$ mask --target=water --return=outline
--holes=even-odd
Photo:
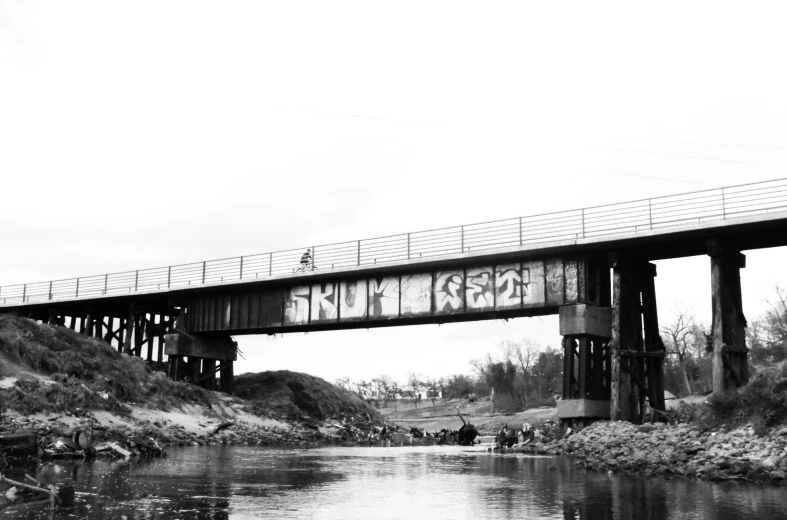
[[[37,478],[45,483],[73,479],[77,491],[97,494],[78,496],[75,508],[57,513],[56,518],[125,519],[249,519],[253,518],[344,519],[493,519],[506,518],[658,520],[667,519],[787,519],[787,489],[739,484],[638,478],[586,472],[568,458],[489,454],[456,447],[281,449],[217,446],[171,449],[169,458],[126,462],[63,463],[39,468]],[[0,510],[0,518],[49,519],[48,504],[30,503]]]

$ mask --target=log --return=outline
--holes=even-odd
[[[234,425],[234,421],[223,421],[214,428],[210,434],[210,436],[211,436],[215,434],[219,431],[223,429],[225,429]]]
[[[109,443],[106,445],[121,455],[125,457],[129,457],[131,456],[131,452],[122,448],[115,443]]]

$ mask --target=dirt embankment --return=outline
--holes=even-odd
[[[151,371],[141,359],[121,354],[104,342],[58,326],[41,325],[29,319],[0,314],[0,433],[30,431],[39,433],[41,447],[47,449],[77,439],[80,431],[89,432],[93,446],[101,448],[112,441],[133,453],[152,443],[160,446],[245,443],[265,445],[364,442],[373,438],[383,421],[373,408],[353,395],[318,378],[293,372],[267,372],[241,375],[236,378],[239,395],[230,396],[168,379],[163,373]]]

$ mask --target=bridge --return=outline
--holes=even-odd
[[[745,383],[748,377],[739,269],[746,265],[741,251],[787,245],[787,178],[769,181],[467,225],[238,257],[133,271],[0,287],[0,312],[12,312],[102,338],[126,353],[145,357],[155,368],[209,387],[219,386],[229,391],[236,352],[231,336],[437,323],[559,314],[565,365],[561,417],[573,421],[594,417],[637,419],[643,415],[646,398],[653,408],[664,409],[662,365],[664,349],[659,336],[652,261],[708,254],[711,259],[715,392]],[[311,248],[315,270],[300,271],[299,259],[306,248]]]

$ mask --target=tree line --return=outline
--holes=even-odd
[[[498,344],[496,350],[470,362],[472,372],[441,377],[429,377],[412,371],[405,381],[396,381],[390,377],[383,375],[367,380],[338,379],[335,383],[363,399],[385,406],[403,399],[414,401],[416,405],[423,400],[472,399],[484,396],[491,396],[493,411],[516,411],[548,405],[553,407],[562,390],[563,351],[549,346],[544,347],[525,338],[521,341],[504,341]],[[665,385],[667,390],[679,396],[695,393],[708,393],[712,387],[712,346],[710,336],[710,325],[699,321],[691,310],[679,310],[664,318],[660,326],[661,338],[666,350],[664,365]],[[763,314],[747,321],[746,338],[751,372],[787,360],[787,291],[776,285],[774,296],[768,302],[768,308]]]

